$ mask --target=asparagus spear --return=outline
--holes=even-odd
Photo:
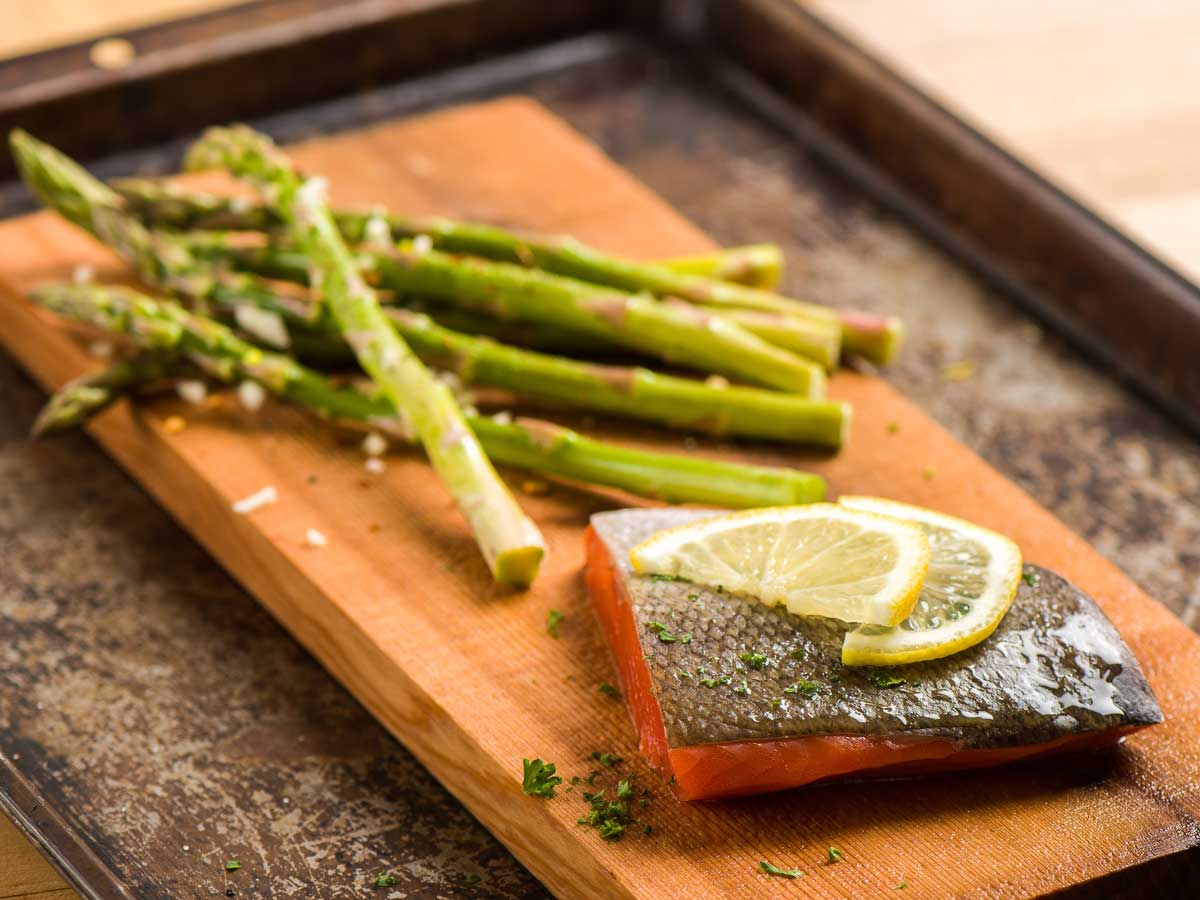
[[[405,337],[417,342],[416,351],[443,362],[455,358],[460,375],[536,398],[716,433],[839,446],[844,437],[849,408],[839,403],[808,402],[802,398],[743,388],[720,389],[636,369],[592,366],[520,351],[465,337],[398,310],[394,313]],[[125,254],[149,280],[219,306],[237,309],[246,305],[268,309],[286,319],[316,321],[301,301],[274,293],[249,276],[214,269],[208,261],[195,258],[180,241],[148,231],[121,210],[117,199],[88,173],[52,149],[25,136],[13,136],[25,176],[50,205],[86,227],[101,219],[104,236]],[[314,343],[295,330],[290,339],[304,342],[304,352],[330,358],[329,342]]]
[[[31,429],[32,436],[37,437],[47,433],[79,426],[112,403],[114,399],[131,391],[179,374],[182,366],[174,356],[152,351],[143,351],[133,358],[117,360],[103,370],[70,381],[54,394],[40,412]]]
[[[407,433],[395,406],[382,395],[369,395],[355,389],[338,387],[286,356],[255,348],[220,324],[167,301],[158,301],[128,289],[88,285],[48,285],[35,292],[34,298],[55,311],[129,337],[147,350],[132,360],[68,384],[53,397],[40,417],[40,433],[78,426],[148,378],[162,377],[162,360],[172,360],[172,351],[189,355],[214,376],[229,382],[252,378],[277,395],[314,410],[323,417],[349,421],[403,435]],[[735,507],[748,507],[816,502],[824,497],[824,481],[818,476],[792,469],[746,465],[630,449],[588,439],[547,422],[522,419],[512,422],[472,415],[466,420],[493,461],[515,468],[605,486],[663,500]]]
[[[380,286],[406,294],[435,298],[514,321],[555,327],[586,334],[606,343],[631,349],[686,367],[724,375],[816,398],[824,396],[825,374],[821,366],[772,345],[721,316],[712,315],[687,304],[668,304],[642,295],[622,294],[586,283],[513,264],[453,256],[436,251],[417,252],[402,246],[393,251],[363,254],[359,257],[369,277]],[[194,247],[256,274],[303,283],[308,279],[308,263],[303,253],[273,247],[219,248],[204,239]]]
[[[708,307],[706,312],[734,323],[771,344],[818,363],[827,370],[835,367],[840,356],[841,331],[836,322],[801,318],[756,310]],[[443,308],[451,301],[443,293],[442,308],[433,313],[435,319],[451,316],[465,317],[468,323],[461,330],[510,338],[509,343],[534,343],[541,347],[571,351],[595,347],[596,335],[583,331],[573,331],[559,323],[506,321],[468,310]],[[261,247],[234,246],[226,234],[219,232],[191,233],[187,239],[189,248],[197,255],[216,261],[230,260],[247,268],[291,280],[301,280],[306,276],[298,256],[272,260],[273,250]],[[666,302],[687,315],[697,306],[669,298]],[[213,296],[225,290],[225,284],[216,282],[208,296]],[[229,273],[222,280],[231,284],[236,275]]]
[[[782,276],[784,260],[781,248],[777,244],[763,243],[736,247],[725,248],[711,253],[660,260],[660,264],[680,274],[697,275],[769,290],[777,286]]]
[[[285,155],[267,137],[245,127],[209,129],[189,151],[184,165],[190,169],[224,168],[270,195],[288,224],[291,237],[311,260],[317,289],[362,366],[396,408],[402,410],[420,438],[430,460],[466,516],[495,579],[502,584],[522,586],[532,583],[545,552],[545,544],[533,521],[522,512],[466,424],[460,408],[447,386],[434,378],[390,325],[375,295],[360,274],[329,213],[321,180],[300,178]]]
[[[356,244],[371,236],[373,221],[380,221],[395,240],[427,235],[437,249],[541,268],[546,271],[632,293],[646,292],[661,297],[675,297],[705,306],[754,309],[821,321],[836,321],[842,330],[842,348],[880,363],[886,363],[898,352],[904,333],[898,318],[851,310],[840,311],[794,299],[759,288],[725,282],[715,277],[679,270],[667,265],[624,260],[589,247],[573,239],[525,236],[497,227],[438,218],[417,219],[391,214],[345,211],[338,215],[338,226],[349,241]],[[122,188],[143,214],[175,227],[271,227],[271,210],[196,194],[159,182],[122,182]]]
[[[153,178],[126,178],[113,181],[110,185],[126,199],[131,209],[148,225],[184,230],[244,230],[267,231],[279,228],[283,223],[271,207],[251,202],[243,198],[226,196],[190,189],[170,180]],[[782,274],[784,261],[780,247],[772,242],[720,249],[710,253],[663,259],[659,263],[679,273],[704,276],[766,289],[776,287]],[[365,227],[364,214],[335,209],[332,214],[344,234],[363,235]],[[399,230],[393,237],[399,239],[421,233],[420,220],[413,219],[411,228]]]
[[[759,389],[713,385],[655,373],[644,368],[591,364],[507,346],[447,329],[425,315],[400,308],[387,308],[387,316],[413,351],[432,367],[453,371],[465,382],[500,387],[532,399],[566,407],[603,412],[712,434],[741,436],[837,447],[844,441],[851,413],[849,405]],[[315,335],[301,331],[292,335],[298,350],[328,360],[332,351],[310,342]],[[285,316],[298,316],[300,327],[310,317],[280,302],[266,307]],[[244,299],[251,303],[262,303],[262,293]]]
[[[148,229],[129,213],[121,197],[64,154],[17,128],[10,134],[10,145],[19,170],[26,183],[45,205],[106,243],[132,266],[143,280],[163,290],[186,298],[204,306],[212,302],[225,303],[230,296],[247,297],[262,293],[261,303],[278,301],[277,295],[262,288],[256,279],[212,264],[209,260],[196,257],[179,237]]]

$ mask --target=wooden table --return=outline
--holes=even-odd
[[[1200,215],[1200,96],[1183,88],[1200,77],[1200,55],[1193,53],[1192,38],[1200,24],[1200,8],[1183,0],[1151,0],[1137,5],[1101,6],[1077,0],[1017,0],[1002,7],[917,0],[886,4],[857,0],[803,0],[821,14],[889,60],[907,75],[1123,228],[1193,275],[1200,274],[1200,235],[1186,225]],[[0,42],[0,55],[7,55],[162,17],[164,3],[139,0],[98,4],[66,0],[39,4],[42,15],[22,15]],[[66,900],[74,894],[5,818],[0,817],[0,899]],[[180,13],[218,4],[217,0],[175,0],[169,9]],[[1194,621],[1200,598],[1194,596],[1183,609]]]

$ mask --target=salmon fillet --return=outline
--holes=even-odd
[[[1136,729],[1161,721],[1161,713],[1134,656],[1096,605],[1067,581],[1048,571],[1028,565],[1014,604],[996,632],[981,644],[945,659],[877,671],[841,666],[840,652],[845,623],[801,616],[688,583],[635,574],[628,560],[630,549],[655,532],[714,514],[706,511],[681,509],[635,509],[595,514],[586,535],[587,587],[615,662],[643,754],[670,782],[680,800],[701,800],[779,790],[837,777],[894,777],[996,765],[1041,755],[1109,746]],[[878,671],[904,679],[902,684],[882,686]]]

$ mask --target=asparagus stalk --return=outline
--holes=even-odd
[[[774,289],[779,283],[783,273],[784,261],[782,250],[777,244],[764,243],[737,247],[725,248],[711,253],[660,260],[660,264],[679,274],[696,275],[769,290]]]
[[[533,522],[525,515],[495,471],[467,424],[452,392],[426,369],[388,322],[373,290],[366,284],[339,233],[326,204],[323,181],[302,179],[269,138],[244,127],[210,129],[189,151],[185,164],[188,169],[226,168],[271,196],[287,223],[291,237],[312,261],[316,289],[327,304],[332,316],[363,367],[390,402],[410,420],[433,465],[465,514],[497,583],[524,587],[533,581],[545,552],[544,540]]]
[[[606,413],[722,436],[727,435],[838,447],[844,442],[851,414],[849,405],[840,402],[810,400],[796,395],[750,388],[715,385],[656,373],[646,369],[586,363],[507,346],[447,329],[425,315],[396,307],[385,311],[402,338],[430,366],[454,372],[464,382],[504,388],[527,398],[559,406]],[[310,342],[318,335],[300,330],[292,335],[298,351],[328,360],[332,351]],[[266,307],[285,316],[298,316],[300,328],[309,317],[280,303]],[[245,300],[251,303],[263,302],[261,292]]]
[[[770,344],[723,317],[709,314],[688,304],[668,304],[642,295],[622,294],[576,280],[508,263],[453,256],[432,250],[420,253],[402,246],[394,251],[363,254],[360,258],[368,277],[380,286],[406,294],[435,298],[504,319],[583,333],[608,344],[629,348],[685,367],[715,373],[816,398],[824,397],[825,373],[819,365]],[[194,247],[246,270],[269,277],[307,283],[308,265],[304,254],[274,247],[221,248],[203,240]]]
[[[230,296],[244,298],[263,293],[259,303],[283,302],[275,293],[266,291],[254,278],[212,264],[208,259],[198,257],[176,236],[149,230],[128,211],[121,197],[68,157],[17,128],[10,134],[10,145],[19,170],[26,183],[45,205],[106,243],[131,265],[143,280],[165,291],[194,301],[202,307],[211,303],[226,303]]]
[[[553,273],[631,293],[647,292],[660,297],[674,297],[705,306],[752,309],[821,321],[835,321],[841,329],[843,349],[879,363],[889,362],[898,351],[904,334],[898,318],[851,310],[840,311],[780,295],[760,288],[731,283],[706,274],[697,274],[667,265],[626,260],[602,252],[569,238],[523,236],[497,227],[438,218],[412,218],[391,214],[345,211],[338,214],[337,224],[350,243],[359,243],[372,236],[375,220],[397,241],[426,234],[436,249],[544,269]],[[123,182],[121,188],[141,213],[169,226],[194,228],[271,227],[271,210],[186,191],[163,182]]]
[[[113,181],[110,185],[124,197],[132,210],[148,225],[183,230],[240,230],[269,231],[281,227],[283,223],[271,207],[251,202],[243,198],[226,196],[190,189],[170,180],[153,178],[127,178]],[[709,253],[664,259],[659,262],[677,273],[703,276],[768,289],[774,288],[779,282],[785,264],[781,248],[772,242],[720,249]],[[363,236],[365,228],[364,214],[335,209],[332,214],[344,234]],[[412,227],[396,231],[393,236],[397,240],[420,233],[419,220],[405,220],[413,223]]]
[[[154,351],[143,351],[134,357],[118,360],[99,372],[86,375],[69,382],[53,395],[38,415],[31,429],[32,437],[38,437],[47,433],[80,426],[108,406],[116,399],[134,390],[179,374],[182,367],[175,357]]]
[[[219,379],[232,383],[250,377],[277,395],[314,410],[322,416],[404,435],[408,433],[395,406],[384,396],[336,386],[286,356],[253,347],[224,326],[167,301],[157,301],[129,289],[86,285],[47,285],[33,297],[55,311],[129,337],[147,350],[130,361],[68,384],[51,399],[39,420],[41,433],[78,426],[147,379],[161,377],[164,359],[169,367],[172,352],[186,353]],[[741,508],[814,502],[824,498],[825,482],[818,476],[792,469],[746,465],[624,448],[589,439],[549,423],[524,419],[512,422],[472,415],[466,420],[489,456],[498,463],[520,469],[618,489],[671,502],[685,502]]]
[[[836,322],[801,318],[756,310],[707,307],[706,312],[732,322],[769,343],[817,363],[826,369],[834,369],[840,356],[841,330]],[[596,335],[544,322],[519,322],[507,321],[469,310],[445,308],[450,302],[444,294],[441,298],[442,307],[431,313],[436,320],[451,316],[465,321],[458,330],[495,336],[509,343],[534,344],[540,348],[573,351],[595,347]],[[271,259],[272,250],[262,247],[232,246],[226,234],[219,232],[192,233],[187,238],[190,249],[197,255],[216,261],[232,256],[233,261],[247,268],[291,280],[302,280],[301,259],[296,257],[283,261]],[[213,297],[232,287],[236,274],[226,273],[221,281],[213,284],[208,296]],[[666,299],[666,303],[675,307],[686,315],[697,307],[684,301]]]

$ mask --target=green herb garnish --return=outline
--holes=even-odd
[[[692,593],[687,595],[687,600],[693,602],[700,600],[700,595],[697,593]]]
[[[1036,586],[1038,582],[1038,578],[1037,574],[1031,571],[1024,571],[1021,576],[1022,580],[1028,585],[1032,587]]]
[[[750,668],[756,670],[762,670],[769,662],[768,658],[765,654],[749,652],[742,652],[739,658]]]
[[[647,628],[655,634],[662,643],[673,643],[678,642],[686,644],[691,642],[692,639],[690,634],[684,634],[676,635],[668,630],[668,626],[663,623],[656,621],[651,621],[647,623]]]
[[[700,684],[708,688],[713,688],[719,683],[717,678],[707,677],[699,680]]]
[[[556,638],[559,636],[558,629],[560,624],[565,618],[563,613],[556,609],[549,609],[547,617],[546,629],[550,636]]]
[[[611,767],[623,761],[621,757],[608,752],[601,752],[597,751],[592,753],[591,758],[598,761],[606,767]],[[598,772],[593,774],[599,774]]]
[[[539,757],[532,760],[523,759],[523,777],[522,790],[525,795],[547,798],[553,797],[555,787],[562,783],[563,779],[555,774],[556,768],[555,763],[544,763]]]
[[[398,882],[395,876],[389,873],[380,873],[375,879],[373,883],[375,887],[389,887],[393,886]]]
[[[781,868],[766,861],[760,861],[759,868],[765,874],[793,879],[802,877],[806,874],[801,870],[797,868],[787,869]]]
[[[598,689],[601,694],[616,698],[620,698],[620,692],[616,687],[608,683],[602,683]]]
[[[463,877],[464,883],[468,886],[473,886],[479,884],[482,879],[480,875],[473,873],[465,873]]]
[[[230,872],[236,871],[242,868],[241,862],[237,860],[230,860],[225,863],[224,867],[225,871]]]
[[[603,820],[599,824],[599,833],[602,838],[608,840],[619,840],[624,832],[624,827],[618,819],[613,818]]]
[[[749,695],[750,691],[748,683],[746,679],[742,679],[741,685],[734,689],[736,693],[743,695]]]
[[[835,846],[830,846],[827,850],[827,860],[829,864],[836,864],[842,860],[844,855],[843,851],[839,848]]]
[[[811,681],[802,679],[783,689],[785,694],[802,694],[809,698],[813,697],[820,691],[822,684]]]
[[[907,881],[901,880],[894,888],[894,890],[905,890],[908,886]]]
[[[866,672],[866,677],[870,680],[873,685],[879,688],[890,688],[906,684],[906,680],[883,670],[874,669]]]
[[[651,579],[656,582],[674,582],[680,580],[679,576],[667,574],[661,574],[657,573],[655,574],[651,574]]]

